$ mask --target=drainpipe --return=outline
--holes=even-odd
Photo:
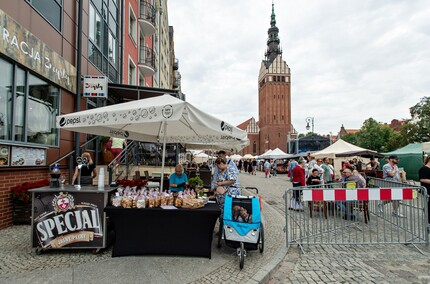
[[[80,95],[81,81],[81,74],[82,52],[82,12],[83,0],[79,0],[78,5],[78,27],[77,31],[78,35],[77,42],[77,47],[76,66],[77,70],[76,87],[77,88],[76,93],[76,111],[80,111],[81,109],[81,99]],[[75,157],[79,155],[80,155],[80,133],[76,132],[75,133]]]
[[[158,66],[158,88],[161,88],[161,67],[160,69],[161,63],[161,24],[162,6],[162,0],[159,1],[160,4],[158,22],[158,61],[159,65]]]
[[[124,21],[124,1],[121,1],[121,10],[120,17],[121,17],[120,21],[121,25],[120,33],[121,43],[120,41],[121,47],[123,47],[124,38],[124,29],[123,25]],[[122,63],[120,65],[119,71],[120,73],[119,78],[119,83],[123,83],[123,71],[124,67],[123,64],[124,52],[123,48],[118,48],[120,49],[118,50],[122,50],[120,54],[120,61],[118,62]],[[118,82],[114,82],[117,83],[118,83]]]

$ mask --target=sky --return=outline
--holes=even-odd
[[[367,118],[373,118],[379,122],[388,123],[393,119],[410,119],[409,108],[416,104],[425,96],[430,96],[430,82],[428,69],[430,65],[430,0],[380,0],[376,1],[314,0],[275,0],[276,23],[283,52],[283,58],[291,69],[291,113],[293,127],[300,133],[306,133],[306,117],[314,117],[314,132],[322,135],[337,134],[342,124],[347,129],[359,129]],[[182,78],[182,92],[186,94],[186,100],[206,112],[237,126],[253,116],[258,122],[258,75],[267,45],[267,32],[270,26],[272,0],[168,0],[169,25],[173,26],[175,54],[179,61],[179,68]]]

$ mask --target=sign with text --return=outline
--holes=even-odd
[[[56,248],[94,248],[103,246],[103,223],[104,195],[100,194],[87,192],[74,193],[66,192],[46,192],[39,195],[37,202],[34,202],[34,210],[33,214],[34,218],[33,227],[33,247],[41,247],[45,249]]]
[[[108,98],[108,82],[107,77],[103,76],[84,76],[83,97]]]
[[[76,68],[35,36],[0,9],[0,53],[5,55],[51,81],[68,90],[72,93],[76,93],[76,80],[77,72]]]
[[[34,148],[14,146],[12,146],[11,162],[11,166],[45,166],[46,164],[46,149]]]

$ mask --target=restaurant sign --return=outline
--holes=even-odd
[[[103,230],[102,226],[103,202],[103,194],[87,193],[72,194],[67,192],[58,192],[54,193],[42,193],[40,197],[35,204],[35,216],[33,224],[33,230],[34,234],[33,241],[33,247],[39,246],[45,249],[54,248],[94,248],[103,246]]]
[[[10,58],[39,74],[49,80],[68,90],[72,93],[76,93],[76,80],[77,72],[75,67],[50,48],[22,26],[0,9],[0,53],[4,54]]]

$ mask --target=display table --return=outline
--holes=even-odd
[[[46,187],[28,190],[32,193],[32,217],[31,221],[32,229],[32,246],[38,249],[39,251],[49,249],[94,249],[98,250],[106,247],[109,243],[109,234],[106,216],[103,210],[108,203],[109,194],[115,189],[107,187],[103,190],[99,190],[93,186],[83,186],[79,191],[69,184],[59,188],[54,188]]]
[[[206,257],[211,258],[211,251],[213,232],[216,221],[221,212],[218,204],[207,204],[205,207],[197,209],[172,209],[152,208],[136,209],[138,208],[127,209],[120,207],[106,206],[105,211],[112,220],[115,232],[115,239],[112,255],[114,257],[119,256],[149,254],[195,256]]]

